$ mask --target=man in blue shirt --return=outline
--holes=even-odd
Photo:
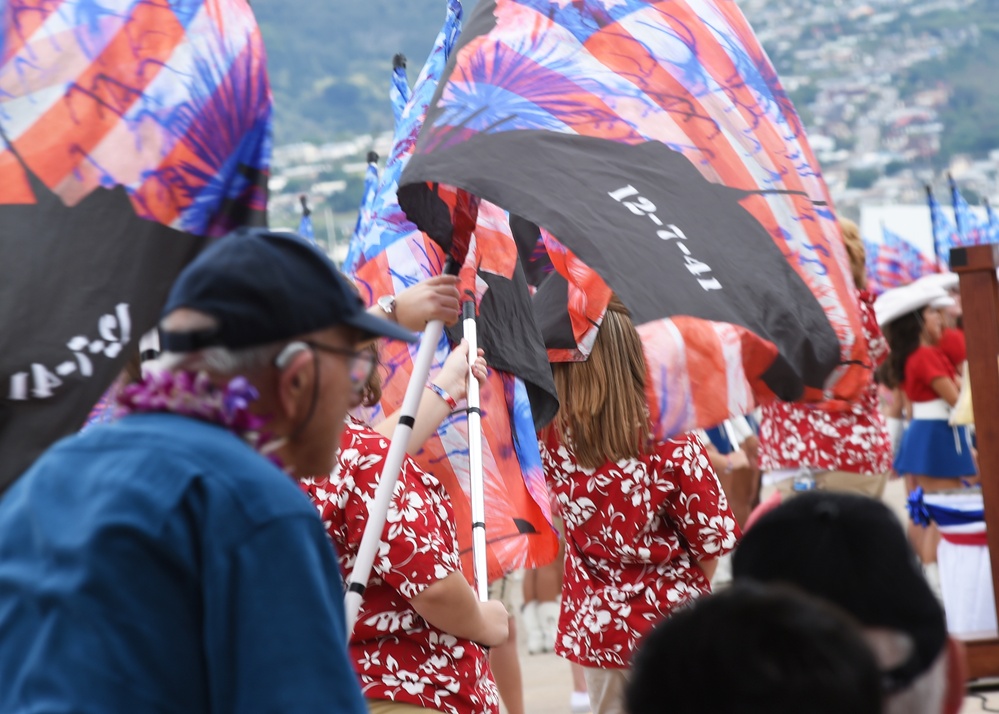
[[[342,585],[334,552],[313,507],[290,476],[330,472],[346,410],[354,404],[373,364],[357,347],[378,336],[413,339],[397,325],[368,315],[352,288],[322,253],[295,236],[246,231],[219,240],[186,268],[171,292],[161,325],[165,370],[127,388],[121,402],[129,414],[119,421],[61,441],[44,454],[0,500],[0,712],[366,712],[346,648]]]

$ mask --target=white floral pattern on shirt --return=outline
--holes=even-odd
[[[759,464],[764,471],[778,471],[808,467],[818,470],[835,470],[869,474],[881,474],[889,472],[892,466],[892,450],[885,419],[880,410],[877,387],[872,380],[857,401],[846,408],[833,409],[782,402],[774,402],[763,406],[759,437]],[[873,306],[873,294],[860,292],[860,309],[865,338],[873,364],[877,367],[888,355],[888,345],[877,324]]]
[[[710,584],[694,560],[718,557],[733,548],[739,531],[703,445],[693,434],[661,442],[644,458],[624,460],[593,470],[577,466],[569,449],[550,435],[542,444],[542,459],[550,490],[565,523],[566,545],[565,573],[555,653],[587,667],[627,668],[642,636],[678,606],[710,590]]]
[[[499,701],[485,649],[471,641],[460,639],[432,627],[407,602],[434,583],[461,569],[452,509],[446,492],[438,481],[406,457],[391,503],[382,539],[349,647],[366,698],[397,701],[452,714],[498,713]],[[331,477],[310,478],[303,482],[338,550],[341,568],[346,578],[352,571],[388,446],[388,439],[360,424],[349,421],[341,440],[338,468]]]

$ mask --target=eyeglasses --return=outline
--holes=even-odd
[[[349,367],[349,378],[356,393],[362,391],[376,366],[376,355],[369,351],[360,351],[332,346],[310,341],[304,341],[307,345],[317,350],[350,358]]]

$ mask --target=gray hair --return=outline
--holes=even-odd
[[[159,361],[162,367],[169,370],[181,370],[204,371],[223,376],[233,376],[244,375],[272,365],[284,343],[273,343],[235,350],[219,346],[206,348],[192,353],[163,353]]]
[[[191,353],[178,353],[164,352],[157,361],[162,369],[173,371],[180,370],[205,371],[222,376],[233,376],[244,375],[271,366],[285,343],[281,342],[236,349],[219,346],[208,347]],[[218,323],[215,319],[203,313],[186,309],[180,309],[165,318],[160,327],[176,332],[199,330],[213,327]]]

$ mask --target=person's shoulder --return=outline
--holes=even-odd
[[[110,477],[125,482],[136,488],[166,496],[163,505],[196,499],[203,503],[206,513],[219,514],[229,512],[236,518],[244,518],[255,526],[276,517],[310,513],[311,506],[291,478],[234,434],[214,424],[172,414],[144,414],[127,417],[102,429],[95,428],[84,434],[74,452],[85,463],[103,462],[109,469]]]
[[[342,433],[337,458],[337,464],[341,482],[348,476],[353,480],[375,478],[380,474],[390,447],[390,440],[367,425],[352,420],[348,420]]]
[[[693,431],[689,431],[675,436],[659,440],[656,442],[654,451],[661,455],[677,457],[685,455],[692,455],[700,452],[706,449],[704,442],[697,433]]]
[[[934,345],[921,345],[913,354],[917,362],[928,366],[943,367],[951,372],[951,363],[945,351],[939,343]]]

